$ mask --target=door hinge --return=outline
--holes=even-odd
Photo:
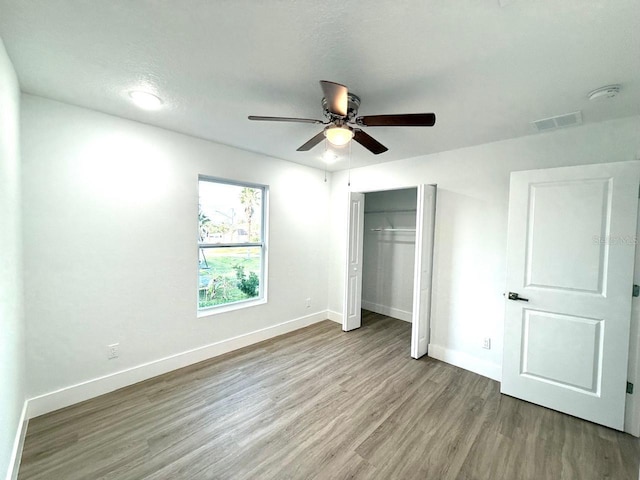
[[[626,391],[627,394],[633,394],[634,384],[629,382],[627,382]]]
[[[635,284],[634,283],[632,293],[633,297],[640,297],[640,286]]]

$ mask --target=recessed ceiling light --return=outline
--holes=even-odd
[[[149,110],[153,110],[157,109],[161,107],[163,103],[161,99],[157,96],[151,93],[143,91],[137,90],[129,91],[129,95],[135,104],[141,108]]]

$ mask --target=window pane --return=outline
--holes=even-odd
[[[260,274],[262,262],[261,255],[262,247],[222,247],[220,248],[199,248],[199,308],[203,308],[245,300],[260,296]]]
[[[200,180],[199,185],[199,242],[203,244],[262,242],[262,189]]]

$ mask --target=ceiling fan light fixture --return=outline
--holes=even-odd
[[[333,145],[338,147],[346,145],[353,138],[354,134],[352,130],[348,128],[344,127],[336,126],[328,128],[324,131],[325,136],[329,142]]]
[[[436,117],[435,113],[412,113],[380,115],[358,116],[358,112],[360,105],[360,98],[349,91],[346,86],[333,82],[321,80],[320,84],[324,94],[322,101],[323,112],[325,117],[324,121],[315,119],[288,117],[260,116],[251,115],[247,118],[253,121],[290,122],[320,124],[325,125],[324,129],[295,150],[299,152],[307,152],[322,142],[336,147],[351,146],[350,140],[353,140],[375,155],[381,154],[389,150],[359,127],[431,127],[435,125]],[[352,154],[349,147],[349,159]]]

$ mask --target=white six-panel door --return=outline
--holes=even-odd
[[[503,393],[617,429],[623,430],[626,382],[640,169],[640,162],[615,163],[518,172],[511,174],[507,252],[507,284],[502,386]]]
[[[345,331],[356,329],[361,326],[362,281],[363,239],[364,217],[364,206],[365,196],[363,193],[349,192],[348,229],[348,243],[346,264],[344,309],[342,329]]]

